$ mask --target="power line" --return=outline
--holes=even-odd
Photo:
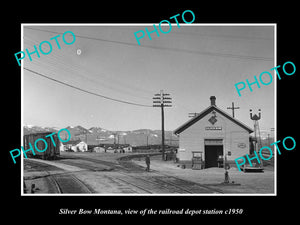
[[[97,72],[98,77],[100,74],[102,78],[100,83],[96,80],[84,75],[83,74],[82,68],[77,65],[76,63],[71,65],[65,63],[59,55],[53,54],[51,54],[47,56],[47,62],[50,64],[46,66],[48,67],[51,66],[56,68],[59,64],[60,65],[64,67],[60,68],[68,73],[72,72],[72,76],[75,75],[88,80],[91,82],[96,82],[105,87],[122,93],[126,93],[128,95],[138,97],[138,98],[149,99],[149,97],[138,95],[137,94],[131,92],[134,92],[139,91],[137,92],[142,93],[145,95],[145,93],[150,94],[152,94],[152,91],[147,90],[144,88],[139,87],[132,83],[133,82],[129,83],[123,81],[119,79],[114,78],[114,76],[109,76],[105,74]],[[24,37],[25,42],[29,41],[32,45],[39,41],[36,40],[33,41]],[[97,73],[92,72],[89,72],[90,75],[95,75]],[[36,65],[40,65],[43,61],[38,61],[40,62]],[[63,51],[72,52],[67,49]],[[35,61],[31,62],[35,64]],[[85,70],[85,71],[89,68],[86,68]],[[111,84],[113,83],[114,85]]]
[[[172,34],[189,36],[189,37],[193,36],[199,38],[203,37],[208,38],[227,39],[229,40],[234,39],[250,40],[250,41],[254,40],[265,41],[271,41],[275,39],[263,36],[248,36],[232,35],[224,34],[210,33],[206,33],[200,32],[202,33],[195,32],[185,31],[187,30],[181,31],[183,30],[179,30],[177,31],[172,31]],[[128,27],[125,29],[131,29],[133,33],[134,31],[135,33],[136,29],[135,27]],[[187,28],[186,26],[184,29]]]
[[[125,45],[143,48],[150,48],[160,50],[165,50],[178,52],[182,52],[194,54],[206,55],[223,57],[227,57],[241,59],[252,60],[271,61],[275,60],[273,58],[256,56],[239,55],[227,53],[216,53],[203,51],[199,51],[183,49],[174,48],[162,46],[156,46],[140,45],[132,43],[125,42],[112,40],[106,40],[108,39],[89,37],[80,35],[76,35],[76,37],[83,38],[105,42],[115,43]],[[45,32],[60,34],[62,32],[58,32],[40,29],[24,27],[24,28],[34,30]]]
[[[146,97],[146,93],[141,91],[143,90],[133,86],[131,86],[123,82],[117,80],[111,79],[110,83],[106,76],[102,80],[101,78],[101,83],[99,80],[90,78],[89,76],[85,76],[86,71],[84,72],[79,70],[79,68],[76,69],[76,64],[74,64],[74,68],[69,68],[71,67],[67,64],[61,63],[64,61],[62,60],[54,60],[50,59],[53,56],[49,55],[48,58],[49,62],[46,66],[43,61],[38,61],[40,62],[34,61],[30,63],[34,64],[38,67],[47,67],[47,71],[49,71],[53,73],[57,73],[57,66],[60,65],[66,65],[63,67],[60,66],[60,71],[64,71],[66,75],[67,74],[72,74],[72,77],[77,77],[95,85],[101,85],[101,88],[109,89],[109,90],[137,98],[144,99],[148,99],[149,101],[149,97]],[[89,72],[89,74],[95,75],[97,73]],[[145,95],[137,94],[138,93],[136,92],[142,93]]]
[[[78,90],[86,93],[94,95],[100,97],[110,100],[122,103],[127,104],[138,106],[147,107],[152,107],[151,105],[147,105],[135,103],[126,101],[113,98],[102,95],[92,92],[88,91],[83,89],[66,83],[53,78],[51,78],[45,75],[35,71],[29,69],[24,67],[24,69],[30,72],[45,78],[61,84]]]
[[[250,40],[258,40],[269,41],[273,40],[275,39],[266,37],[252,36],[238,36],[234,35],[220,34],[208,34],[192,32],[180,32],[172,31],[172,33],[182,35],[190,35],[196,37],[214,38],[222,39],[226,38],[224,39],[230,40],[234,39],[233,41],[237,41],[235,39]]]

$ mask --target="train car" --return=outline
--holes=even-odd
[[[48,135],[53,133],[50,132],[46,132],[42,133],[34,133],[26,135],[24,135],[24,146],[23,144],[24,150],[26,150],[30,148],[29,142],[30,143],[31,143],[33,149],[34,149],[35,154],[34,156],[32,151],[30,151],[26,152],[27,157],[32,158],[37,157],[35,158],[48,159],[53,159],[58,158],[56,157],[60,155],[60,141],[58,138],[57,134],[51,135],[53,136],[49,137],[45,137]],[[36,147],[41,150],[45,149],[45,145],[44,141],[36,141],[39,139],[44,139],[47,143],[47,148],[45,151],[41,152],[36,150],[35,147],[35,141],[36,143]],[[52,137],[54,144],[51,139],[51,138]]]

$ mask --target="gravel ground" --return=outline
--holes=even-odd
[[[171,161],[162,161],[158,159],[152,159],[151,162],[151,169],[166,174],[178,177],[184,179],[196,182],[202,184],[208,184],[217,187],[221,189],[226,193],[251,194],[274,194],[274,176],[273,167],[264,169],[266,170],[262,173],[247,173],[241,172],[236,168],[232,168],[229,170],[230,182],[234,181],[235,184],[241,184],[239,185],[220,185],[224,180],[224,168],[210,168],[201,170],[183,169],[177,166],[177,164]],[[134,160],[138,165],[145,166],[145,162],[142,160]]]
[[[42,168],[37,170],[25,166],[24,171],[24,180],[28,189],[34,182],[39,189],[35,193],[51,193],[52,191],[44,176],[52,174],[68,173],[76,175],[79,179],[93,188],[96,193],[110,194],[119,193],[138,194],[143,192],[121,181],[127,178],[124,174],[118,173],[118,169],[110,171],[106,170],[109,166],[99,163],[95,164],[91,163],[85,163],[85,165],[97,165],[98,169],[97,172],[67,164],[73,161],[79,165],[83,162],[84,158],[109,162],[113,165],[119,165],[118,158],[125,156],[132,156],[132,153],[122,154],[118,153],[114,154],[106,153],[77,153],[61,152],[62,159],[53,161],[41,161],[50,166],[45,173]],[[161,177],[163,174],[206,185],[221,190],[225,193],[234,195],[239,194],[255,194],[253,195],[265,194],[274,195],[274,177],[273,167],[267,167],[263,173],[244,173],[233,167],[229,170],[230,182],[234,181],[234,183],[240,185],[222,185],[224,178],[224,169],[220,168],[212,168],[201,170],[183,169],[179,167],[172,161],[162,161],[160,156],[153,156],[151,159],[151,170],[157,172],[151,175],[156,176],[158,171]],[[152,174],[151,171],[148,173],[144,171],[140,172],[133,170],[129,175],[144,178]],[[131,162],[145,168],[145,162],[143,157],[139,159],[135,159]],[[39,161],[41,160],[30,159],[30,161]]]

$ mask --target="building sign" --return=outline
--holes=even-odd
[[[213,125],[217,122],[216,116],[216,112],[213,110],[211,113],[213,114],[208,121]]]
[[[246,148],[246,144],[244,143],[238,143],[238,145],[236,145],[240,148]]]
[[[223,145],[223,139],[205,139],[204,142],[205,145],[216,145],[220,146]]]
[[[204,130],[222,130],[222,127],[216,126],[209,126],[204,128],[206,129]]]

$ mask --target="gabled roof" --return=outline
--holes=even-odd
[[[174,131],[174,134],[179,134],[192,125],[200,120],[208,114],[212,112],[214,110],[219,113],[225,117],[238,125],[246,130],[250,133],[251,133],[254,131],[246,125],[234,118],[225,112],[214,105],[212,105],[210,106],[201,112],[196,116],[185,123]]]

